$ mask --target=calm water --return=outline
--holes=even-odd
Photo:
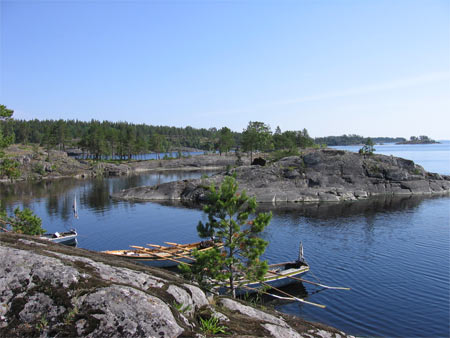
[[[394,156],[412,160],[416,163],[422,165],[427,171],[450,175],[450,141],[446,140],[447,141],[440,141],[440,144],[412,145],[399,145],[393,144],[375,145],[375,153]],[[336,146],[332,148],[358,152],[361,146]]]
[[[279,310],[331,325],[350,333],[363,336],[449,337],[450,213],[450,197],[428,198],[414,198],[404,197],[399,199],[384,198],[353,203],[310,205],[299,206],[294,209],[275,210],[272,222],[262,236],[270,242],[265,256],[271,263],[294,259],[297,255],[299,240],[303,242],[306,257],[311,266],[310,280],[317,276],[325,284],[352,287],[351,291],[320,290],[313,286],[293,287],[291,291],[302,295],[306,288],[308,300],[327,305],[326,310],[295,303],[275,304]],[[43,220],[44,227],[50,232],[61,231],[66,227],[76,227],[79,232],[79,247],[94,250],[119,249],[130,245],[161,244],[165,241],[188,242],[197,240],[196,223],[207,218],[200,210],[174,205],[167,206],[153,203],[134,203],[109,200],[109,193],[125,188],[187,178],[200,177],[201,173],[183,173],[147,174],[127,177],[81,181],[72,179],[32,184],[17,184],[13,186],[1,186],[1,200],[10,211],[16,206],[31,207]],[[403,146],[388,145],[376,147],[378,152],[412,159],[428,170],[444,174],[450,174],[450,142],[441,145]],[[79,220],[72,220],[71,207],[74,196],[78,197]]]

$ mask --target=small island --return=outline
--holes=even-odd
[[[234,175],[242,190],[246,190],[248,194],[255,197],[258,203],[270,203],[274,205],[282,205],[286,203],[313,202],[338,202],[365,199],[379,195],[433,195],[450,193],[450,176],[427,172],[423,168],[412,161],[392,156],[377,154],[368,155],[327,148],[325,149],[310,149],[297,156],[288,156],[262,166],[258,165],[246,165],[233,168],[228,171],[206,178],[170,182],[155,186],[144,186],[123,190],[112,194],[113,198],[125,200],[158,201],[171,201],[178,200],[183,201],[204,202],[207,198],[210,184],[218,185],[228,175]]]
[[[423,135],[418,137],[414,136],[411,136],[409,140],[398,142],[395,144],[439,144],[440,142],[434,140],[429,138],[428,136]]]

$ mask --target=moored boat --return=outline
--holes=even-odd
[[[39,238],[43,239],[48,240],[54,243],[58,243],[67,245],[71,245],[76,244],[77,240],[77,235],[78,235],[75,229],[70,229],[69,231],[65,232],[61,232],[49,233],[41,235],[40,236]]]
[[[165,246],[148,244],[154,248],[149,248],[137,246],[130,246],[135,249],[117,250],[112,250],[102,251],[102,253],[113,255],[149,265],[157,267],[171,267],[176,266],[181,263],[189,263],[194,260],[191,256],[193,250],[204,251],[208,250],[214,247],[221,247],[221,244],[208,240],[209,241],[204,241],[186,244],[180,244],[165,242],[171,245],[169,246]]]
[[[309,270],[309,266],[303,259],[291,262],[287,262],[269,265],[268,270],[262,281],[257,281],[245,283],[246,282],[237,282],[236,295],[249,294],[258,292],[258,290],[268,288],[280,288],[294,283],[298,283],[298,278],[302,275],[306,274]],[[218,289],[219,293],[224,294],[229,290],[228,286],[223,286]]]

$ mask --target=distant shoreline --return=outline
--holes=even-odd
[[[407,141],[394,143],[397,145],[407,145],[424,144],[441,144],[441,142],[433,140],[429,140],[425,141]]]

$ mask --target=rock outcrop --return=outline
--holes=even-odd
[[[226,297],[213,297],[194,285],[187,283],[172,272],[148,267],[98,253],[51,243],[31,237],[8,233],[2,233],[0,239],[0,337],[176,337],[206,337],[207,333],[202,330],[199,318],[217,317],[228,336],[287,337],[345,337],[344,332],[316,323],[312,323],[271,310],[263,310]]]
[[[212,170],[222,170],[230,166],[234,166],[237,160],[236,155],[224,155],[220,156],[216,154],[204,155],[198,155],[174,159],[146,160],[139,161],[135,160],[121,163],[97,162],[90,160],[77,159],[73,157],[69,156],[67,152],[61,151],[53,150],[48,153],[41,148],[35,149],[33,152],[30,147],[16,145],[12,145],[7,150],[8,158],[17,162],[20,173],[19,180],[32,180],[53,179],[65,177],[71,177],[84,178],[104,176],[106,177],[128,175],[148,171],[156,171],[183,170],[187,171]],[[0,182],[11,182],[5,177],[0,177]],[[248,158],[244,157],[241,161],[248,164],[250,163]],[[71,150],[68,152],[73,153],[75,151]],[[3,162],[0,158],[0,164]]]
[[[450,194],[450,177],[427,172],[420,166],[409,160],[386,155],[363,155],[356,153],[331,149],[310,150],[300,156],[287,157],[264,167],[258,166],[244,166],[236,168],[226,173],[219,174],[207,179],[187,180],[162,184],[154,187],[141,187],[120,191],[111,197],[122,199],[149,200],[159,201],[168,200],[187,200],[200,202],[206,199],[208,192],[208,187],[213,183],[217,185],[223,180],[224,175],[235,174],[241,190],[246,190],[249,195],[255,196],[257,201],[261,203],[306,202],[334,202],[352,200],[365,199],[371,196],[384,195]]]

